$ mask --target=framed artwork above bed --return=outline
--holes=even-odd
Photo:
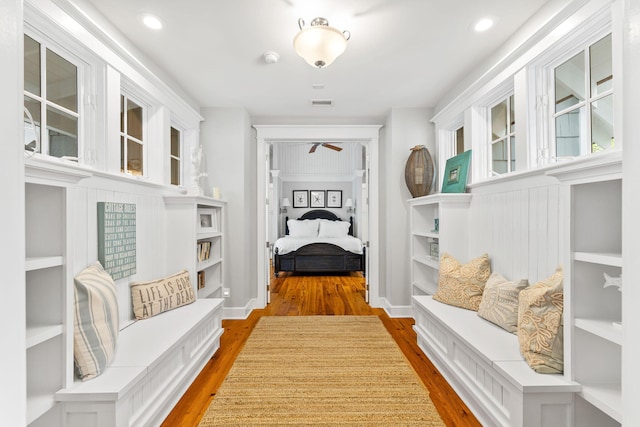
[[[310,190],[310,207],[313,208],[324,208],[325,206],[325,191],[323,190]]]
[[[326,192],[327,194],[326,207],[329,208],[342,208],[342,191],[340,190],[327,190]]]
[[[296,208],[305,208],[309,207],[308,195],[308,191],[306,190],[293,190],[293,207]]]

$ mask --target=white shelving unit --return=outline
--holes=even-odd
[[[599,427],[620,426],[622,422],[622,340],[624,327],[621,323],[623,290],[615,287],[603,287],[605,281],[604,274],[618,278],[622,273],[623,260],[622,251],[622,152],[614,152],[600,155],[594,155],[549,173],[562,181],[563,217],[563,227],[566,234],[562,240],[568,244],[564,247],[565,283],[565,375],[582,385],[582,390],[576,398],[575,415],[575,425]]]
[[[432,295],[437,291],[438,281],[439,255],[446,252],[466,262],[467,252],[465,243],[468,225],[467,212],[471,198],[471,194],[455,194],[441,193],[408,200],[410,211],[410,243],[412,295]],[[432,254],[432,247],[434,243],[438,243],[438,254]],[[436,228],[436,218],[439,224]]]
[[[25,168],[25,230],[26,252],[25,257],[26,333],[27,383],[27,423],[32,426],[62,426],[62,414],[60,406],[54,399],[55,393],[73,383],[73,325],[71,308],[73,303],[73,268],[68,263],[74,258],[69,244],[72,223],[72,209],[76,185],[79,180],[90,176],[89,172],[76,168],[65,167],[52,163],[28,161]]]
[[[200,196],[164,196],[168,219],[168,227],[169,255],[167,261],[169,268],[177,271],[185,268],[189,271],[191,280],[199,298],[213,297],[217,298],[221,297],[224,279],[223,263],[224,253],[224,209],[226,202],[208,197]],[[203,256],[203,245],[208,245],[207,256]],[[183,251],[184,247],[192,247],[193,251]],[[173,252],[170,248],[177,248]]]

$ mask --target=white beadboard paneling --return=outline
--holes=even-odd
[[[166,219],[162,188],[154,188],[144,184],[120,182],[106,179],[102,177],[93,177],[82,182],[75,206],[76,230],[74,242],[76,258],[72,265],[74,276],[97,258],[97,202],[131,203],[136,205],[136,274],[116,281],[118,296],[121,327],[128,324],[133,318],[129,285],[130,281],[145,281],[165,276],[174,272],[166,271],[166,245],[165,241]]]
[[[558,184],[536,175],[519,181],[517,186],[498,182],[473,189],[474,196],[470,208],[470,257],[475,257],[485,252],[490,255],[492,271],[501,273],[511,280],[528,279],[531,283],[549,276],[560,263],[560,220],[559,215],[560,193]]]
[[[344,149],[339,152],[324,147],[318,146],[314,153],[308,153],[312,143],[302,143],[287,143],[279,144],[276,148],[276,169],[280,169],[282,175],[346,175],[353,174],[355,169],[361,169],[361,166],[357,166],[358,160],[360,160],[362,147],[358,144],[354,143],[346,143],[334,144]]]

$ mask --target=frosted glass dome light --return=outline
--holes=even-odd
[[[312,20],[309,27],[304,27],[305,23],[301,17],[298,21],[300,31],[293,40],[293,44],[296,51],[303,59],[312,66],[318,68],[322,68],[327,66],[334,62],[336,58],[345,51],[350,35],[348,31],[341,32],[336,28],[329,26],[328,21],[324,18],[319,17]]]

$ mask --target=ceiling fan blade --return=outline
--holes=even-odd
[[[335,151],[342,151],[342,148],[328,143],[323,143],[322,145],[327,148],[331,149]]]
[[[321,144],[318,143],[314,143],[311,148],[310,147],[309,153],[314,153],[319,145]]]

